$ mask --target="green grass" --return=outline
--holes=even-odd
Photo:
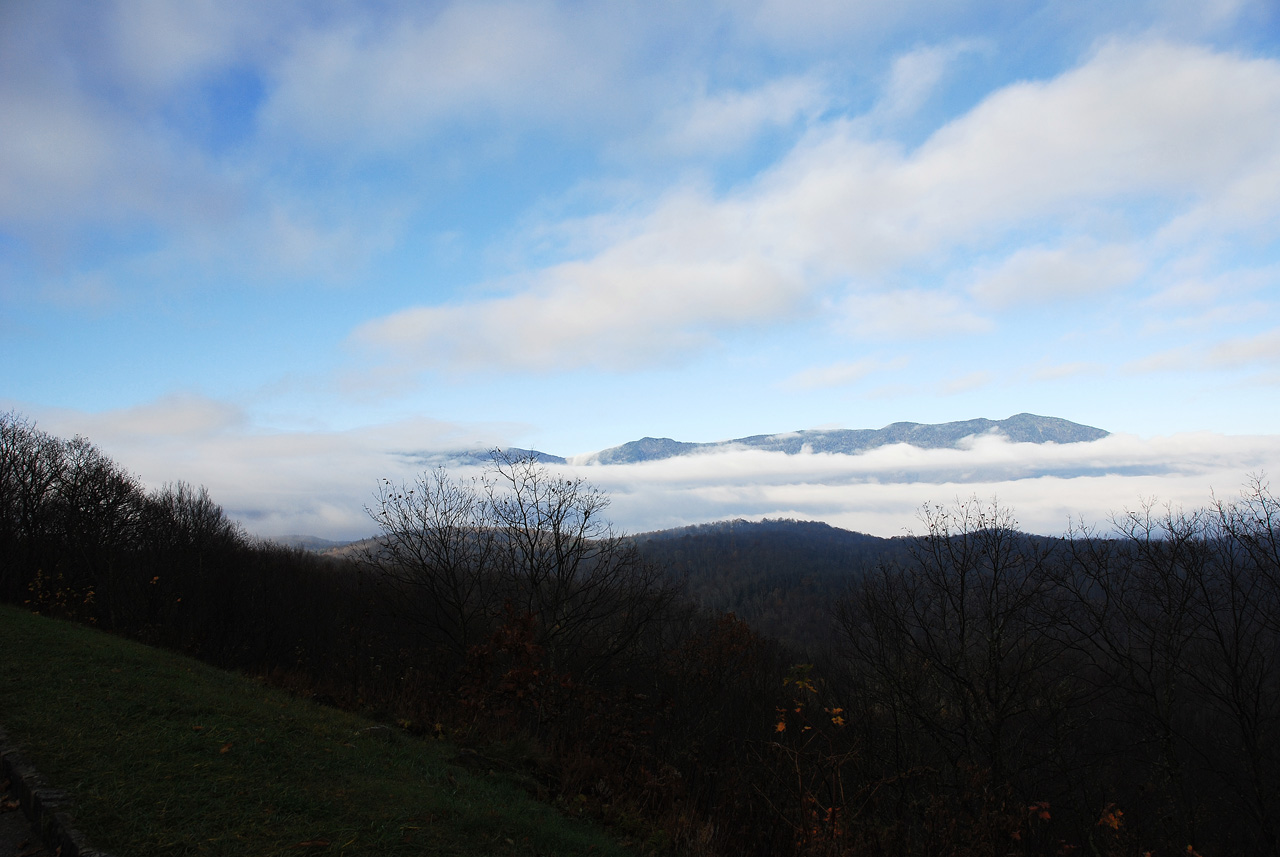
[[[556,813],[500,775],[471,772],[448,764],[456,750],[444,742],[416,738],[346,713],[329,709],[177,655],[8,607],[0,607],[0,723],[51,785],[72,791],[78,825],[95,845],[122,857],[137,855],[617,855],[629,853],[600,829]]]

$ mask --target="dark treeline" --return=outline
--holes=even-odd
[[[925,512],[925,533],[873,552],[874,540],[815,525],[723,528],[739,578],[714,570],[695,529],[669,538],[623,539],[603,518],[608,498],[582,481],[558,477],[534,461],[497,455],[486,478],[466,482],[437,470],[406,486],[383,482],[368,509],[383,533],[358,556],[334,559],[249,540],[203,490],[179,484],[150,491],[84,439],[59,440],[12,413],[0,417],[0,592],[7,601],[197,655],[337,705],[358,708],[428,736],[445,734],[468,747],[458,762],[508,771],[568,811],[598,815],[659,850],[696,854],[1001,855],[1280,854],[1280,584],[1279,503],[1259,479],[1238,500],[1187,513],[1149,508],[1118,518],[1112,532],[1077,531],[1059,540],[1022,535],[1009,512],[975,502]],[[790,643],[777,642],[726,610],[735,609]]]
[[[883,563],[906,559],[909,539],[887,539],[836,528],[824,523],[789,520],[744,521],[736,520],[642,534],[634,537],[643,556],[683,580],[688,598],[714,612],[733,613],[756,630],[782,642],[801,653],[821,651],[830,645],[835,624],[832,606],[847,593],[852,576]]]

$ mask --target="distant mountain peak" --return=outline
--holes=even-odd
[[[678,441],[668,438],[659,438],[645,437],[618,446],[595,453],[588,457],[588,463],[599,464],[614,464],[663,459],[693,453],[710,445],[704,444]]]
[[[981,418],[938,424],[896,422],[879,429],[821,429],[752,436],[711,443],[693,443],[664,438],[646,437],[575,459],[580,464],[624,464],[658,460],[717,449],[750,448],[794,454],[807,451],[841,454],[854,454],[890,444],[904,443],[921,448],[956,448],[966,438],[988,434],[999,434],[1016,443],[1073,443],[1093,441],[1109,435],[1108,431],[1059,418],[1021,413],[1002,420]]]
[[[958,448],[966,438],[996,433],[1015,443],[1075,443],[1092,441],[1108,436],[1108,431],[1059,418],[1025,413],[1020,413],[1003,420],[981,418],[937,424],[895,422],[878,429],[813,429],[744,437],[724,441],[703,443],[648,436],[596,452],[567,458],[533,449],[510,447],[498,451],[514,458],[532,458],[544,464],[567,464],[610,465],[639,463],[719,450],[748,449],[782,452],[789,455],[804,453],[855,454],[886,445],[903,443],[925,449]],[[494,450],[472,450],[445,452],[403,452],[397,454],[404,460],[420,466],[462,465],[483,466],[492,463]]]

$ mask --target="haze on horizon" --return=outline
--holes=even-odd
[[[1192,506],[1235,494],[1250,475],[1280,469],[1280,12],[1268,0],[991,2],[453,3],[53,2],[0,4],[0,410],[17,410],[57,434],[83,433],[148,483],[201,482],[253,533],[355,537],[371,530],[361,511],[378,477],[411,478],[420,451],[518,445],[573,456],[653,435],[698,442],[819,427],[864,428],[1041,413],[1113,431],[1109,439],[1050,448],[978,437],[965,451],[891,448],[848,458],[735,452],[635,466],[573,469],[612,493],[614,519],[631,531],[725,517],[796,516],[891,536],[913,525],[913,508],[975,493],[1008,501],[1028,528],[1051,533],[1153,497]]]

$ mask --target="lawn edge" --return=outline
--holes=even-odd
[[[0,773],[10,781],[10,786],[28,820],[50,851],[63,857],[113,857],[109,853],[93,847],[76,827],[71,812],[74,803],[70,794],[63,790],[50,787],[43,777],[22,755],[16,746],[12,744],[6,730],[0,724]]]

